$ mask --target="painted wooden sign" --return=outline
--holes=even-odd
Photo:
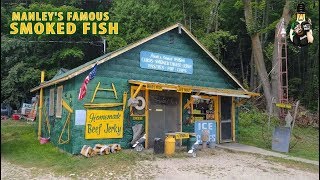
[[[188,87],[179,86],[177,89],[177,92],[187,93],[191,93],[192,91],[192,89]]]
[[[132,119],[136,121],[140,121],[144,120],[144,117],[142,116],[133,116]]]
[[[276,106],[281,108],[285,108],[290,109],[293,107],[289,104],[281,103],[277,103]]]
[[[171,72],[189,74],[193,74],[193,60],[189,58],[185,58],[176,56],[169,55],[157,53],[146,51],[141,51],[140,54],[140,66],[141,68],[157,70]]]
[[[86,115],[85,135],[85,139],[99,139],[118,138],[122,138],[123,136],[123,111],[109,110],[87,110]]]
[[[205,120],[201,121],[196,121],[194,126],[197,140],[198,141],[201,143],[202,143],[201,136],[204,131],[208,131],[209,133],[209,141],[212,142],[216,142],[216,121],[214,120]]]
[[[162,86],[157,84],[147,84],[146,87],[146,89],[151,90],[163,91],[162,90]]]
[[[188,139],[189,137],[189,133],[180,132],[176,132],[175,138],[178,139]]]

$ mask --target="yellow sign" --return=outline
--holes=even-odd
[[[144,117],[142,116],[133,116],[132,119],[135,120],[144,120]]]
[[[192,89],[187,87],[181,87],[181,86],[177,88],[177,92],[187,93],[191,93],[192,91]]]
[[[85,135],[85,139],[98,139],[117,138],[122,138],[123,136],[123,111],[109,110],[87,110],[86,117]]]
[[[293,107],[289,104],[279,103],[276,104],[277,107],[290,109]]]
[[[147,84],[146,87],[146,89],[151,90],[155,90],[162,91],[162,86],[161,85],[153,84]]]
[[[189,138],[189,133],[177,132],[176,133],[175,138],[178,139],[185,139]]]

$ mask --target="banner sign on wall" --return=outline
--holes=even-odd
[[[98,139],[117,138],[122,138],[123,136],[123,111],[109,110],[87,110],[86,115],[85,137],[85,139]]]
[[[147,51],[141,51],[140,54],[140,66],[141,68],[157,70],[171,72],[189,74],[193,74],[193,61],[192,59],[175,56],[162,54],[158,53],[155,53]]]

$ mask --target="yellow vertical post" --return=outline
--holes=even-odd
[[[41,131],[42,115],[43,99],[43,88],[40,88],[40,92],[39,103],[39,115],[38,130],[38,139],[42,138],[41,137]],[[41,83],[45,82],[44,81],[45,73],[44,71],[41,71]]]
[[[179,120],[180,126],[180,132],[182,132],[182,128],[183,114],[183,103],[182,105],[183,101],[183,94],[184,93],[180,92],[180,104],[179,102],[180,110],[180,122]],[[182,139],[180,139],[180,146],[182,146]]]
[[[146,99],[145,114],[145,129],[146,135],[145,148],[148,148],[148,138],[149,132],[148,128],[149,124],[149,91],[147,88],[145,91],[146,95],[145,93]]]
[[[216,96],[214,103],[214,112],[215,110],[214,114],[216,121],[217,125],[216,123],[217,130],[216,134],[217,138],[217,143],[220,143],[220,118],[219,113],[220,115],[220,109],[219,104],[220,106],[219,99],[220,101],[220,96]]]

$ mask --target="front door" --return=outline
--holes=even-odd
[[[149,100],[148,105],[149,115],[148,138],[148,146],[153,149],[154,143],[154,138],[160,138],[164,140],[165,136],[165,133],[172,132],[176,132],[180,130],[180,118],[179,97],[179,93],[172,91],[168,91],[165,90],[161,91],[149,91]]]
[[[232,110],[232,97],[221,96],[221,107],[220,105],[221,112],[220,131],[220,142],[228,142],[232,141],[232,118],[231,114]]]

